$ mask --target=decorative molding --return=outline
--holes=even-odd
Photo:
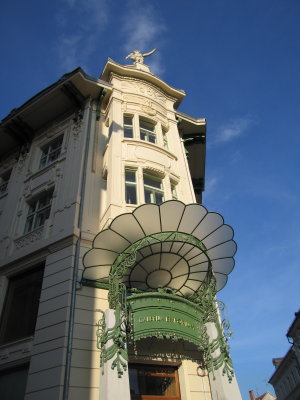
[[[166,96],[152,86],[152,85],[133,80],[132,81],[128,80],[125,81],[127,82],[122,82],[122,89],[125,91],[132,92],[149,97],[152,99],[165,106],[167,100]]]
[[[15,246],[17,250],[30,244],[41,239],[42,239],[43,229],[44,231],[44,226],[41,226],[33,231],[15,240]]]

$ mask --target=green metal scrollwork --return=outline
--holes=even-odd
[[[201,250],[208,260],[208,271],[205,279],[196,293],[187,297],[185,301],[191,302],[197,312],[201,311],[198,323],[199,340],[194,338],[193,342],[203,354],[203,360],[207,370],[213,374],[216,369],[223,368],[222,372],[228,376],[230,382],[234,374],[226,336],[219,315],[216,298],[216,281],[205,245],[198,239],[192,235],[180,232],[160,232],[142,238],[131,245],[118,256],[112,266],[109,278],[109,292],[108,297],[110,308],[115,310],[115,324],[113,328],[107,328],[104,315],[98,324],[97,337],[97,344],[101,352],[100,366],[113,358],[112,367],[117,369],[119,378],[126,369],[128,357],[126,347],[127,334],[124,320],[128,318],[132,321],[132,312],[126,307],[126,289],[122,281],[127,270],[135,264],[137,253],[140,249],[162,242],[179,242],[191,244]],[[164,332],[157,331],[157,338],[163,338],[173,340],[184,339],[183,333],[163,330]],[[156,293],[163,293],[171,298],[179,298],[170,288],[157,288]],[[206,329],[210,322],[215,326],[217,337],[211,341]],[[142,291],[132,289],[130,298],[138,297]],[[151,332],[147,334],[142,332],[137,340],[146,335],[151,336]],[[128,338],[134,340],[134,334],[129,334]],[[151,296],[154,292],[146,292]]]
[[[124,312],[123,314],[118,306],[115,311],[115,325],[111,328],[107,328],[105,318],[105,314],[101,311],[103,315],[97,324],[97,347],[101,350],[100,357],[100,365],[101,367],[109,360],[115,357],[110,368],[117,369],[118,377],[122,377],[124,371],[126,371],[127,367],[128,356],[126,348],[126,328]],[[102,375],[104,372],[102,369]]]
[[[108,299],[111,308],[115,308],[119,304],[123,309],[124,307],[121,296],[122,294],[122,278],[127,269],[131,267],[135,263],[137,252],[141,249],[150,245],[163,242],[181,242],[193,245],[201,250],[206,256],[209,261],[205,245],[198,239],[192,235],[185,233],[174,231],[176,232],[160,232],[142,238],[131,245],[118,256],[112,266],[109,278],[109,295]]]

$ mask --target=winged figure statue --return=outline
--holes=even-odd
[[[134,64],[139,63],[143,64],[144,62],[144,57],[152,55],[157,49],[156,48],[151,51],[143,54],[141,51],[137,50],[133,50],[133,52],[126,56],[126,59],[130,58],[130,59],[134,60]]]

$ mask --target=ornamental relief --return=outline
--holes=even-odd
[[[122,82],[122,88],[124,91],[133,92],[137,94],[140,94],[151,98],[164,106],[166,105],[166,102],[167,98],[160,92],[149,85],[146,84],[133,81],[125,81],[127,82]]]
[[[124,95],[123,99],[124,101],[122,105],[122,112],[140,113],[145,114],[151,117],[156,116],[156,119],[160,121],[164,128],[167,130],[169,129],[169,123],[167,118],[165,117],[166,113],[166,109],[157,103],[148,99],[138,96]]]
[[[44,226],[42,226],[37,229],[23,236],[16,240],[15,239],[15,243],[16,249],[19,249],[32,243],[38,240],[42,239],[43,234],[43,230]]]

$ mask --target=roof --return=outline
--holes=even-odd
[[[88,97],[98,98],[105,88],[107,92],[111,91],[112,86],[108,83],[90,76],[86,74],[82,68],[78,67],[72,71],[63,75],[60,79],[38,93],[19,107],[12,110],[0,123],[1,147],[0,154],[7,154],[15,150],[24,144],[31,141],[35,133],[45,127],[55,119],[67,113],[71,113],[81,108]]]

